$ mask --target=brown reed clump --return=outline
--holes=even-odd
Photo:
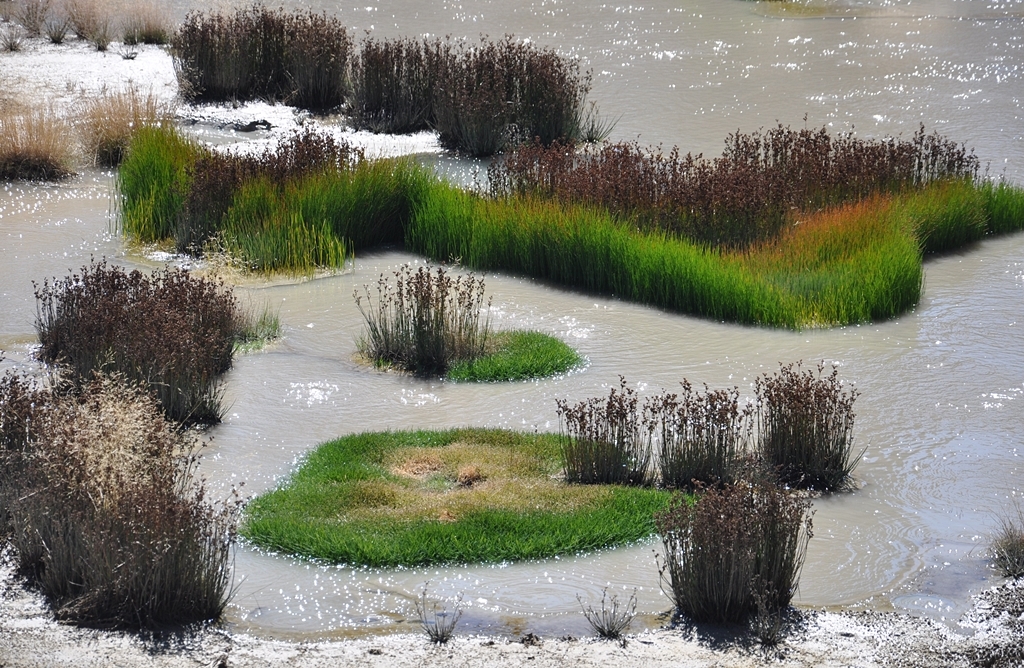
[[[663,486],[678,489],[692,489],[697,485],[707,486],[732,482],[738,462],[745,454],[751,434],[753,408],[749,405],[740,406],[738,389],[711,391],[706,386],[703,394],[695,390],[684,378],[680,394],[663,393],[648,400],[644,407],[645,426],[660,439],[658,463]]]
[[[581,136],[587,114],[586,97],[590,89],[590,77],[580,73],[577,61],[565,58],[550,49],[542,49],[528,42],[516,42],[511,35],[498,42],[483,40],[475,48],[462,45],[438,61],[444,66],[436,88],[433,106],[433,124],[443,145],[476,156],[487,156],[507,150],[523,142],[535,140],[544,147],[554,142],[575,143]]]
[[[751,481],[744,480],[716,488],[704,488],[693,503],[681,496],[674,506],[656,516],[656,523],[665,548],[665,562],[659,566],[662,582],[679,613],[699,622],[733,623],[743,621],[759,606],[767,610],[778,611],[788,606],[795,592],[811,532],[810,500],[794,495],[763,475],[755,475]]]
[[[364,294],[354,293],[355,300],[366,322],[366,330],[358,345],[360,352],[378,365],[395,367],[422,376],[441,376],[455,362],[474,359],[484,355],[490,331],[489,317],[481,319],[482,312],[490,307],[490,300],[484,302],[484,280],[471,274],[454,277],[441,266],[435,270],[421,265],[415,272],[409,264],[393,272],[394,283],[382,274],[378,280],[376,304],[371,297],[369,286],[364,286]]]
[[[16,552],[20,568],[44,593],[59,619],[92,625],[139,628],[219,619],[230,595],[230,549],[234,538],[237,503],[217,508],[208,504],[202,484],[196,481],[196,440],[167,422],[142,386],[125,385],[122,378],[97,376],[88,382],[82,394],[69,394],[59,378],[50,387],[37,384],[10,372],[0,380],[0,522]]]
[[[353,57],[350,69],[351,94],[347,111],[353,125],[357,128],[379,133],[409,133],[429,129],[434,119],[434,95],[440,77],[451,57],[451,44],[437,40],[417,40],[408,38],[382,39],[367,38],[363,41],[357,54]]]
[[[272,10],[259,4],[229,14],[191,12],[179,27],[172,40],[175,69],[182,92],[192,100],[243,100],[262,98],[291,102],[309,109],[322,111],[336,108],[344,102],[347,87],[346,76],[352,41],[346,27],[336,18],[310,12],[287,13],[284,9]]]
[[[560,420],[561,448],[564,475],[567,482],[582,484],[617,484],[640,485],[649,481],[652,455],[651,439],[643,423],[635,390],[627,387],[625,378],[620,376],[619,388],[612,388],[607,399],[592,398],[570,405],[568,401],[556,400]]]
[[[0,180],[15,179],[31,179],[52,180],[64,178],[72,174],[75,157],[75,148],[73,144],[70,123],[49,108],[19,110],[5,110],[0,117]]]
[[[304,175],[327,171],[342,171],[350,169],[364,159],[363,152],[344,141],[305,127],[258,154],[244,155],[204,151],[192,165],[190,177],[191,185],[186,194],[176,223],[175,244],[179,253],[201,254],[205,244],[222,229],[222,222],[239,188],[246,182],[264,177],[272,183],[280,185]]]
[[[64,0],[64,10],[73,30],[78,37],[91,43],[99,51],[106,51],[115,34],[114,21],[109,3],[104,0]]]
[[[161,102],[151,91],[144,95],[132,85],[120,91],[103,93],[85,100],[80,107],[78,129],[85,152],[96,166],[115,167],[120,164],[135,133],[144,126],[171,122],[173,118],[173,109],[170,104]]]
[[[80,273],[36,287],[37,311],[36,327],[41,345],[38,355],[43,362],[59,364],[80,389],[99,371],[120,373],[132,382],[145,383],[169,419],[185,423],[219,423],[221,412],[218,376],[231,367],[235,333],[238,327],[237,303],[232,293],[221,284],[192,276],[184,270],[174,269],[147,275],[137,270],[128,272],[103,262],[82,268]]]
[[[598,150],[579,152],[568,146],[528,144],[488,168],[492,194],[498,197],[528,194],[602,206],[648,229],[657,229],[709,244],[737,248],[776,237],[787,222],[792,210],[814,210],[859,199],[881,192],[897,192],[947,178],[974,179],[978,174],[979,160],[963,146],[935,134],[926,135],[922,126],[912,139],[860,140],[850,134],[831,136],[825,128],[793,130],[780,125],[767,131],[729,134],[722,157],[710,159],[690,154],[681,156],[677,147],[665,154],[658,148],[643,148],[634,142],[606,144]]]
[[[823,363],[818,365],[817,372],[802,369],[800,363],[780,366],[779,373],[773,376],[766,375],[756,379],[758,435],[757,455],[765,465],[776,470],[785,483],[793,486],[827,492],[846,490],[852,484],[852,472],[859,460],[853,453],[854,402],[858,394],[855,388],[847,391],[838,377],[838,368],[833,366],[830,375],[822,376],[825,367]]]

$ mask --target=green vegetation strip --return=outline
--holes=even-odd
[[[475,563],[544,558],[609,547],[642,539],[654,533],[653,513],[667,507],[670,496],[667,491],[616,486],[570,485],[559,479],[560,466],[558,436],[550,434],[527,434],[502,430],[462,429],[441,431],[362,433],[320,445],[282,487],[258,497],[248,506],[241,534],[263,548],[330,562],[379,567],[409,566],[446,563]]]
[[[985,236],[1024,230],[1024,189],[1004,183],[946,180],[900,194],[874,197],[817,213],[801,214],[774,240],[740,251],[718,249],[660,232],[644,231],[604,209],[519,196],[494,200],[453,187],[408,160],[365,161],[338,172],[316,173],[281,184],[260,180],[242,185],[216,229],[207,230],[249,266],[264,271],[310,272],[317,267],[340,268],[352,253],[382,245],[404,243],[405,249],[444,262],[456,259],[469,268],[515,272],[574,288],[722,321],[793,329],[836,326],[894,318],[919,303],[925,254],[955,250]],[[126,235],[146,242],[173,236],[197,149],[166,128],[140,131],[120,172],[121,224]]]
[[[582,364],[584,360],[575,350],[557,338],[535,331],[508,331],[493,333],[493,351],[479,359],[456,363],[445,376],[448,380],[457,381],[493,382],[526,380],[552,376],[566,372]]]

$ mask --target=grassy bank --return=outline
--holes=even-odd
[[[669,495],[664,491],[613,486],[569,486],[553,477],[560,469],[558,436],[494,430],[465,429],[445,431],[363,433],[321,444],[279,489],[260,496],[248,506],[241,534],[261,547],[331,562],[385,567],[448,563],[496,562],[547,557],[607,547],[645,538],[654,532],[653,513],[667,506]]]

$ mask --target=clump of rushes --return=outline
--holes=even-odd
[[[75,156],[70,124],[50,108],[20,111],[9,111],[0,115],[0,179],[30,179],[53,180],[64,178],[72,174]]]
[[[623,603],[619,600],[618,596],[613,594],[609,602],[608,597],[608,587],[602,591],[600,610],[596,610],[593,606],[585,605],[579,595],[576,596],[585,617],[593,630],[602,638],[609,640],[623,640],[622,636],[636,615],[636,590],[631,594],[627,602]]]
[[[557,474],[561,468],[558,436],[498,430],[464,429],[445,431],[360,433],[319,445],[279,488],[258,497],[247,506],[241,534],[263,548],[327,562],[376,567],[415,566],[448,563],[498,563],[512,560],[539,559],[609,547],[643,539],[654,532],[653,513],[666,507],[670,496],[665,490],[607,485],[566,485]]]
[[[344,102],[347,69],[352,40],[345,26],[336,18],[314,13],[289,13],[282,9],[271,10],[259,4],[230,14],[190,12],[172,39],[172,53],[179,85],[185,96],[196,101],[267,99],[290,101],[310,109],[324,111],[337,107]]]
[[[980,161],[959,144],[920,129],[912,139],[860,140],[849,134],[832,137],[825,128],[793,130],[780,125],[766,132],[729,134],[722,157],[681,156],[677,147],[664,155],[659,148],[643,148],[634,142],[607,144],[596,150],[580,152],[569,146],[528,144],[489,167],[491,194],[500,197],[525,194],[555,198],[563,202],[598,205],[647,229],[660,230],[711,245],[738,248],[776,237],[789,221],[792,209],[809,212],[883,193],[897,193],[943,179],[975,179]]]
[[[189,184],[183,200],[174,231],[175,246],[179,252],[199,255],[208,241],[225,227],[225,216],[243,186],[262,179],[266,182],[261,187],[278,191],[277,187],[306,175],[320,172],[335,174],[350,171],[364,160],[362,151],[332,137],[308,128],[297,132],[255,155],[223,153],[197,148],[197,157],[189,164],[187,179]],[[280,199],[271,193],[273,199]]]
[[[162,103],[151,91],[144,95],[132,85],[120,91],[107,92],[83,101],[79,114],[79,132],[86,153],[96,166],[115,167],[121,163],[135,134],[146,126],[171,123],[174,111],[169,104]]]
[[[169,419],[186,423],[215,423],[221,420],[221,401],[218,377],[230,367],[238,323],[237,303],[231,292],[221,284],[192,276],[186,271],[175,269],[146,276],[137,270],[129,272],[102,262],[83,267],[80,273],[36,287],[37,311],[36,326],[41,346],[37,356],[45,362],[59,364],[80,389],[99,371],[121,373],[132,382],[146,383]]]
[[[122,378],[98,376],[88,381],[80,394],[68,393],[60,382],[44,388],[10,372],[0,380],[0,527],[9,535],[21,569],[42,591],[60,620],[109,627],[151,627],[219,620],[230,595],[231,566],[230,551],[235,535],[236,503],[217,508],[208,503],[202,484],[196,481],[196,439],[167,422],[143,387],[124,383]]]
[[[1010,515],[1003,517],[991,548],[995,563],[1005,577],[1019,578],[1024,576],[1024,511],[1018,501],[1015,508],[1017,517]]]
[[[905,195],[896,205],[897,209],[907,220],[924,253],[937,253],[955,250],[980,239],[987,234],[987,218],[983,191],[967,180],[942,180],[930,187]]]
[[[990,181],[985,181],[980,188],[985,201],[985,209],[987,217],[987,231],[991,234],[1004,234],[1024,229],[1024,188],[1017,187],[1002,180],[997,183]]]
[[[279,314],[268,305],[260,307],[251,305],[239,311],[234,338],[234,352],[250,352],[258,350],[275,340],[280,338],[282,329]]]
[[[524,141],[537,140],[541,146],[559,142],[573,144],[583,138],[592,108],[587,107],[586,98],[590,88],[590,77],[580,73],[578,62],[561,56],[549,49],[542,49],[528,42],[518,42],[510,36],[496,43],[481,39],[480,45],[447,50],[436,60],[443,65],[433,103],[433,125],[442,144],[474,156],[487,156],[509,149]]]
[[[462,598],[461,594],[455,599],[453,612],[449,612],[446,605],[439,607],[437,602],[429,602],[428,597],[429,582],[424,585],[420,596],[415,600],[415,608],[421,627],[433,644],[445,644],[451,640],[454,635],[455,628],[462,615]]]
[[[800,364],[780,366],[779,374],[771,376],[767,374],[756,379],[758,435],[757,452],[760,459],[769,467],[776,470],[785,483],[793,486],[827,492],[846,490],[852,483],[852,472],[861,457],[853,455],[854,402],[858,394],[855,389],[847,391],[838,377],[838,368],[833,366],[830,374],[822,376],[825,367],[822,362],[815,371],[802,369]]]
[[[490,332],[489,317],[481,319],[481,313],[489,309],[491,300],[484,301],[484,280],[471,274],[453,277],[444,267],[431,268],[422,266],[414,271],[409,264],[393,272],[393,282],[382,274],[378,281],[376,303],[371,296],[369,286],[364,286],[364,293],[355,292],[354,297],[367,325],[365,334],[358,344],[360,352],[379,366],[392,366],[423,376],[444,375],[455,362],[479,358],[484,354]]]
[[[578,353],[559,339],[534,331],[499,331],[491,334],[487,347],[488,351],[481,358],[457,362],[448,369],[445,378],[454,381],[516,381],[547,377],[566,372],[585,362]]]
[[[19,26],[15,25],[11,23],[7,23],[0,28],[0,50],[13,53],[21,50],[23,46],[25,37],[23,29]]]
[[[564,476],[567,482],[582,484],[616,484],[641,485],[649,481],[651,470],[651,444],[649,434],[644,427],[635,390],[627,387],[625,379],[620,376],[620,387],[611,389],[607,399],[593,398],[574,404],[560,399],[556,401],[560,422],[560,442]]]
[[[648,429],[659,437],[660,445],[658,462],[662,484],[668,488],[693,489],[695,485],[718,485],[733,481],[737,463],[745,453],[751,433],[753,408],[749,405],[740,406],[738,389],[697,392],[684,378],[680,394],[663,393],[648,400],[644,407],[645,421]]]
[[[787,607],[795,592],[811,532],[810,502],[791,493],[763,476],[756,476],[754,481],[743,480],[717,488],[704,488],[695,500],[680,497],[671,508],[658,514],[655,519],[665,548],[665,562],[660,565],[660,575],[677,612],[699,622],[729,623],[743,621],[755,608],[755,591],[760,595],[763,606],[774,611]]]
[[[71,27],[70,19],[63,15],[49,17],[45,23],[44,30],[51,43],[59,45],[64,42]]]
[[[347,112],[355,128],[381,133],[407,133],[430,129],[433,119],[433,101],[436,87],[445,63],[451,58],[451,46],[439,40],[418,40],[406,38],[377,40],[373,38],[366,38],[353,58],[350,70],[351,92]]]
[[[74,32],[79,38],[95,43],[98,35],[101,44],[105,38],[109,43],[111,18],[108,12],[108,8],[102,0],[64,0],[64,9]]]

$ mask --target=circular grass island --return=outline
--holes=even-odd
[[[387,567],[496,562],[545,558],[615,546],[643,539],[655,532],[654,514],[669,505],[671,494],[664,490],[613,485],[571,485],[562,480],[559,436],[487,429],[458,429],[443,431],[372,432],[353,435],[321,444],[281,486],[254,499],[246,509],[241,534],[259,547],[310,559],[354,566]]]

